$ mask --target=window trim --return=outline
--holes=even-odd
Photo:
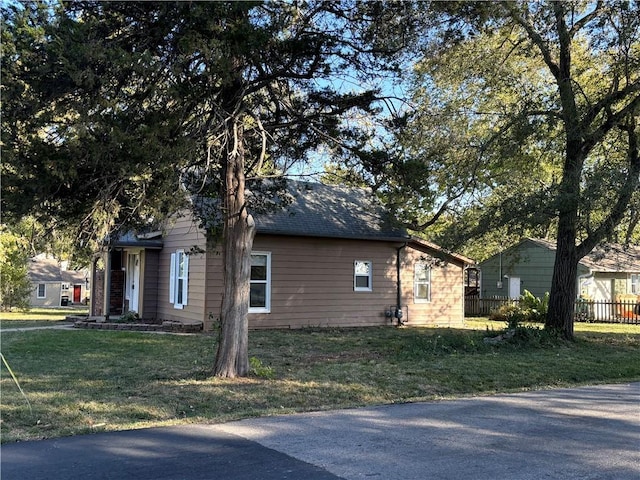
[[[39,299],[47,298],[46,297],[46,284],[44,283],[38,283],[36,290],[38,300]],[[40,287],[42,287],[42,296],[40,292],[40,291]]]
[[[184,250],[180,249],[171,254],[169,292],[169,300],[175,309],[182,309],[188,305],[188,287],[189,265],[189,255]],[[178,287],[180,283],[182,279],[182,301],[179,303]],[[179,267],[181,258],[183,258],[183,276],[179,276],[180,267]]]
[[[640,295],[640,274],[631,274],[630,277],[630,293],[638,295]]]
[[[353,284],[354,292],[373,292],[373,262],[370,260],[354,260],[353,267]],[[368,264],[369,268],[368,274],[366,277],[368,282],[368,286],[366,287],[357,286],[357,279],[360,277],[365,277],[365,274],[357,274],[357,264],[360,263]]]
[[[252,251],[251,256],[266,256],[266,280],[252,280],[250,275],[249,284],[249,306],[248,313],[271,313],[271,252],[261,251]],[[259,284],[266,284],[265,299],[265,307],[251,307],[250,303],[251,287],[252,283]]]
[[[414,265],[414,277],[413,281],[414,285],[414,303],[430,303],[432,298],[432,267],[425,262],[416,262]],[[428,273],[428,280],[418,280],[418,267],[424,268]],[[427,298],[421,297],[418,296],[418,287],[422,285],[427,285],[428,291]]]

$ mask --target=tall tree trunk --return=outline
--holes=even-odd
[[[565,6],[559,3],[554,3],[553,8],[556,19],[556,28],[559,40],[558,63],[554,62],[550,56],[545,60],[556,80],[561,103],[566,145],[562,179],[557,200],[558,214],[558,230],[556,254],[545,329],[556,333],[567,339],[574,339],[573,318],[577,287],[578,250],[576,244],[579,208],[581,174],[587,151],[584,147],[583,134],[580,128],[579,116],[571,73],[571,54],[572,38],[565,20]],[[549,53],[545,45],[544,51]]]
[[[574,333],[574,311],[577,289],[577,276],[579,256],[576,244],[579,209],[581,172],[584,164],[584,158],[581,140],[577,134],[565,126],[567,136],[565,159],[563,167],[563,175],[557,200],[558,210],[558,228],[556,253],[545,329],[556,333],[568,340],[572,340]],[[570,123],[565,121],[566,126]]]
[[[251,253],[255,230],[254,220],[247,211],[245,199],[245,165],[243,142],[243,127],[236,118],[229,119],[227,150],[227,161],[224,169],[223,204],[224,208],[223,247],[223,269],[224,285],[220,319],[221,325],[218,348],[214,368],[214,376],[232,378],[238,376],[247,376],[249,367],[248,352],[248,317],[250,285]]]
[[[577,277],[578,263],[577,248],[575,244],[575,226],[571,224],[570,215],[566,214],[559,219],[559,226],[556,253],[545,329],[554,332],[567,339],[573,339],[574,331],[573,325],[574,319],[574,308],[577,290]]]

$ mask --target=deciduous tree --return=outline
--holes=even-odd
[[[524,232],[541,227],[557,237],[557,249],[546,328],[572,339],[577,262],[601,242],[614,236],[618,224],[627,224],[625,238],[633,238],[637,208],[640,165],[638,153],[640,102],[640,7],[637,2],[494,2],[490,4],[434,4],[440,35],[427,36],[425,60],[419,63],[414,112],[410,125],[413,130],[407,148],[425,152],[411,158],[436,163],[447,178],[438,181],[463,189],[458,206],[466,209],[469,231],[476,236],[485,232],[496,232],[505,225]],[[466,223],[451,221],[452,226]]]

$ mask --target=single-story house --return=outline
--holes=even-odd
[[[446,251],[436,245],[410,236],[402,229],[394,226],[368,190],[289,181],[292,202],[279,212],[254,214],[257,228],[252,253],[249,318],[249,328],[297,328],[311,326],[367,326],[396,324],[400,321],[409,325],[461,325],[464,315],[464,268],[473,262],[464,256]],[[159,321],[201,321],[205,330],[211,330],[219,314],[223,285],[221,254],[218,247],[208,245],[203,231],[190,213],[186,212],[167,223],[162,231],[135,235],[129,234],[110,243],[109,248],[98,254],[93,264],[92,316],[120,315],[134,310],[143,319]]]
[[[539,297],[550,291],[556,251],[556,242],[540,239],[526,238],[517,244],[495,255],[480,263],[481,277],[481,298],[501,297],[518,298],[525,289]],[[576,282],[578,296],[587,300],[612,302],[635,295],[640,295],[640,245],[624,245],[609,243],[596,248],[579,262]]]
[[[63,306],[86,303],[88,296],[88,287],[89,279],[87,271],[79,270],[68,270],[65,262],[61,262],[45,254],[41,254],[28,260],[28,274],[32,287],[30,299],[30,306],[37,307]]]

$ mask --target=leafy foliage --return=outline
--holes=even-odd
[[[24,238],[15,234],[4,225],[0,225],[0,276],[1,280],[0,293],[0,308],[3,310],[11,310],[12,308],[29,309],[29,298],[32,288],[28,275],[28,251],[26,242]]]
[[[629,242],[636,233],[640,178],[639,133],[637,121],[640,104],[640,9],[637,3],[573,2],[503,2],[480,6],[437,5],[433,28],[442,35],[430,35],[424,44],[425,56],[417,63],[412,91],[414,109],[405,115],[396,135],[403,147],[394,168],[402,182],[394,177],[388,189],[390,203],[409,225],[420,230],[438,224],[430,238],[453,249],[471,239],[491,239],[489,245],[527,235],[557,238],[557,261],[553,276],[547,326],[572,339],[572,310],[578,261],[601,242],[622,237]],[[480,252],[480,259],[494,252]]]
[[[507,323],[507,328],[515,328],[526,322],[544,322],[547,315],[550,295],[547,291],[543,298],[536,297],[526,289],[516,304],[508,304],[500,307],[491,313],[490,320],[503,321]]]

